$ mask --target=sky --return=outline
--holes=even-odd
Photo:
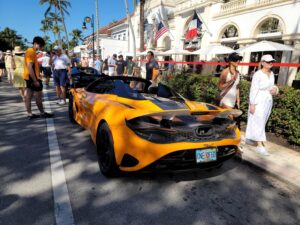
[[[38,0],[0,0],[0,31],[7,27],[16,30],[18,34],[26,38],[31,42],[34,36],[43,36],[43,34],[40,30],[41,26],[41,21],[47,8],[47,5],[40,5]],[[95,0],[69,0],[71,4],[71,8],[67,11],[71,14],[66,16],[65,20],[68,33],[70,33],[74,29],[82,29],[83,17],[95,15]],[[98,0],[99,8],[99,16],[100,28],[115,20],[118,20],[126,17],[125,6],[124,0]],[[88,24],[88,29],[83,31],[83,36],[87,36],[92,33],[92,27]],[[133,0],[128,0],[130,13],[133,11]],[[50,38],[54,41],[53,35],[51,34]],[[96,29],[96,22],[95,24],[95,31]]]

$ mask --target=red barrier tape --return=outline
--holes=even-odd
[[[163,63],[181,64],[198,65],[220,65],[225,66],[229,64],[225,62],[214,62],[204,61],[192,62],[188,62],[170,61],[158,61],[156,62]],[[273,66],[278,67],[300,67],[300,63],[273,63]],[[239,66],[252,66],[256,67],[260,64],[258,63],[239,63]],[[135,62],[142,62],[146,63],[148,61],[146,60],[135,60]]]

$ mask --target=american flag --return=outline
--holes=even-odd
[[[157,41],[163,34],[167,32],[167,30],[165,26],[164,26],[162,22],[160,22],[158,26],[158,27],[155,37],[155,41]]]

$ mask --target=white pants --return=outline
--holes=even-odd
[[[13,82],[14,76],[14,70],[12,68],[8,68],[6,69],[7,71],[8,81],[11,82]]]

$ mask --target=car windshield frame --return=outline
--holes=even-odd
[[[136,100],[149,100],[149,95],[154,95],[150,93],[149,92],[148,88],[152,85],[152,82],[148,80],[141,78],[136,77],[118,76],[103,76],[98,79],[90,84],[85,88],[86,91],[96,93],[93,91],[95,88],[95,86],[108,81],[113,81],[114,85],[113,94],[119,97],[131,99]],[[162,84],[158,85],[159,90],[162,89],[168,90],[172,96],[169,96],[181,101],[185,101],[182,97],[167,86]],[[139,81],[142,84],[144,84],[142,90],[137,90],[134,88],[129,86],[133,83],[130,82],[136,82],[137,85]],[[107,94],[112,94],[112,92],[108,93]],[[100,94],[104,94],[106,93],[98,93]]]

